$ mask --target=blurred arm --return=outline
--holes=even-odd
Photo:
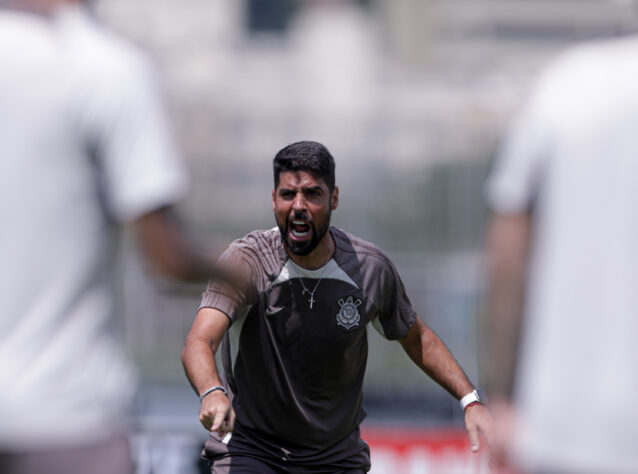
[[[405,338],[398,340],[404,350],[417,366],[458,400],[475,389],[456,360],[438,336],[419,319],[417,318]],[[491,417],[483,405],[476,405],[465,409],[465,422],[473,452],[479,449],[479,432],[485,435],[489,442],[491,435]]]
[[[192,282],[205,281],[212,277],[221,277],[222,273],[215,263],[216,256],[196,245],[183,229],[170,207],[166,207],[147,213],[133,222],[133,227],[143,253],[151,267],[160,274],[183,281]]]
[[[529,214],[497,215],[493,216],[488,229],[487,240],[487,251],[489,279],[488,300],[490,355],[489,367],[490,375],[490,390],[494,398],[509,400],[511,394],[517,357],[524,296],[531,218]]]
[[[181,356],[182,362],[187,376],[198,396],[210,388],[221,384],[215,360],[215,354],[220,345],[221,340],[230,325],[230,319],[222,312],[212,308],[203,308],[198,311],[194,322],[187,336]],[[232,431],[235,417],[231,402],[222,391],[217,390],[204,397],[200,411],[200,421],[207,430],[223,432]]]

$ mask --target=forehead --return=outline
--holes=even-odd
[[[278,188],[284,187],[287,188],[298,188],[319,186],[327,189],[327,186],[322,178],[312,173],[305,171],[282,171],[279,176],[279,183]]]

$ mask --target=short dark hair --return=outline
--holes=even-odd
[[[280,179],[280,173],[288,171],[303,171],[308,172],[321,179],[326,183],[331,193],[335,187],[335,165],[334,158],[325,146],[320,143],[312,141],[300,141],[288,145],[279,151],[273,159],[274,183],[277,189]]]

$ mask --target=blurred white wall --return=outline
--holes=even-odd
[[[296,8],[285,32],[257,32],[247,30],[247,2],[227,0],[98,0],[97,15],[153,53],[166,85],[180,143],[196,180],[186,207],[192,220],[202,229],[228,228],[227,238],[270,221],[268,195],[271,186],[269,160],[285,144],[303,138],[322,140],[336,156],[343,199],[339,215],[348,226],[375,241],[375,230],[367,216],[385,199],[383,193],[361,196],[361,190],[383,185],[381,177],[427,176],[432,165],[489,160],[503,130],[537,70],[566,45],[588,37],[610,34],[634,25],[631,3],[609,0],[421,0],[369,1],[364,8],[361,2],[341,0],[289,1]],[[239,184],[244,190],[242,201],[226,199]]]

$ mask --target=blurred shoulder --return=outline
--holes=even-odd
[[[540,83],[557,87],[572,88],[588,82],[589,78],[596,78],[609,74],[619,74],[618,69],[613,69],[614,65],[624,68],[633,66],[638,68],[638,35],[627,36],[586,41],[568,48],[554,57],[540,75]]]
[[[141,48],[128,39],[104,26],[96,19],[86,7],[80,4],[73,4],[62,9],[57,18],[57,28],[69,58],[79,68],[95,77],[103,77],[110,81],[114,81],[110,87],[117,87],[127,82],[139,80],[153,80],[156,76],[155,67],[149,55]]]

